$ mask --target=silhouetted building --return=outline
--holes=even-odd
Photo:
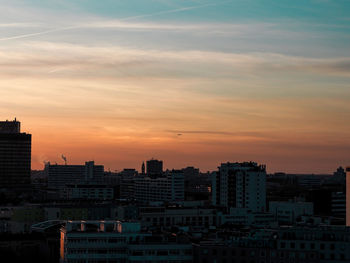
[[[143,161],[141,169],[143,175],[144,173],[145,175],[145,164]]]
[[[124,170],[120,172],[120,175],[123,176],[136,176],[138,175],[138,171],[137,173],[136,169],[132,168],[124,168],[126,169],[122,169]]]
[[[152,159],[147,161],[147,174],[150,175],[161,175],[163,172],[163,161],[161,161],[154,159]]]
[[[76,184],[74,185],[66,185],[66,186],[62,192],[62,196],[64,199],[71,200],[112,200],[114,196],[113,188],[106,185],[102,185],[98,184],[99,185],[87,184]]]
[[[237,208],[245,208],[253,212],[263,212],[266,208],[266,165],[257,165],[257,163],[251,162],[244,162],[242,163],[222,163],[219,169],[219,171],[214,174],[212,182],[212,201],[213,205],[220,206],[228,208],[232,207]]]
[[[304,215],[308,215],[312,216],[314,214],[313,210],[313,203],[309,202],[305,202],[293,201],[292,200],[288,202],[283,202],[273,201],[269,203],[269,211],[274,215],[276,220],[280,223],[285,224],[292,224],[294,223]]]
[[[128,199],[130,200],[135,199],[135,177],[133,176],[123,176],[121,180],[120,187],[120,198],[124,199]]]
[[[86,165],[56,165],[58,164],[53,165],[49,163],[45,166],[45,172],[47,173],[48,181],[48,189],[63,190],[67,185],[76,184],[82,184],[80,183],[89,184],[102,184],[103,180],[104,172],[104,167],[101,165],[95,165],[93,161],[84,163]]]
[[[135,198],[139,201],[149,202],[156,201],[169,201],[167,202],[184,201],[184,176],[182,171],[174,170],[167,172],[166,176],[161,176],[154,178],[150,176],[140,176],[135,179]]]
[[[199,176],[199,170],[198,168],[190,167],[185,167],[187,168],[183,168],[182,170],[186,179],[188,178],[186,177],[195,177]]]
[[[332,216],[345,219],[346,213],[346,194],[343,192],[332,192],[331,197],[331,214]]]
[[[350,226],[350,167],[347,167],[346,172],[346,226]]]
[[[21,190],[28,189],[30,185],[31,163],[31,134],[21,133],[20,130],[20,123],[16,119],[13,121],[6,121],[0,122],[0,188],[15,189]]]

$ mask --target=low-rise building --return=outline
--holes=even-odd
[[[269,212],[272,213],[277,221],[282,224],[291,224],[295,223],[297,219],[304,215],[309,215],[309,216],[313,215],[314,212],[313,207],[313,203],[309,202],[297,202],[291,201],[287,202],[271,201],[269,204]]]
[[[140,223],[136,222],[104,221],[69,221],[61,230],[61,237],[60,260],[62,263],[99,262],[162,262],[192,263],[192,244],[175,236],[167,236],[163,234],[154,234],[150,232],[142,232]]]
[[[61,193],[62,193],[62,198],[68,200],[112,200],[114,196],[114,193],[113,188],[98,184],[99,185],[93,184],[75,184],[71,185],[66,185],[66,186]]]
[[[200,208],[176,208],[154,207],[141,207],[139,210],[139,216],[143,225],[146,226],[163,226],[168,227],[177,225],[178,226],[184,226],[182,225],[204,227],[215,226],[217,223],[217,217],[215,209]]]
[[[158,176],[154,177],[148,176],[140,176],[135,178],[135,198],[140,202],[155,202],[153,201],[171,202],[184,201],[184,176],[182,171],[173,170],[168,172],[163,176]]]

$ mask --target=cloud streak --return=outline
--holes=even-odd
[[[184,72],[183,76],[202,77],[218,77],[231,78],[233,72],[239,72],[243,74],[270,74],[274,72],[283,72],[288,73],[292,72],[307,73],[313,75],[336,75],[350,77],[350,57],[317,59],[269,53],[245,53],[241,54],[207,51],[183,50],[174,51],[158,50],[137,49],[113,46],[95,47],[80,45],[74,45],[62,43],[32,42],[19,46],[15,49],[9,50],[5,48],[0,48],[0,66],[3,72],[16,71],[23,69],[38,69],[38,74],[45,70],[51,73],[68,72],[75,74],[83,73],[87,70],[96,70],[96,74],[114,74],[119,70],[136,74],[153,74],[157,72],[165,74],[175,72],[180,69]],[[61,56],[52,56],[57,52]],[[135,72],[136,69],[142,69],[141,71]],[[30,54],[25,50],[31,50]]]
[[[187,7],[168,10],[153,13],[134,16],[131,16],[119,19],[119,23],[120,22],[135,20],[152,17],[161,15],[181,12],[208,7],[221,5],[232,2],[232,0],[228,0],[230,1],[225,1],[213,3],[209,3]],[[20,39],[27,38],[44,35],[56,32],[65,31],[69,30],[83,28],[87,26],[81,25],[72,25],[70,26],[54,28],[48,30],[32,33],[0,38],[0,41],[4,41]],[[97,26],[98,28],[99,23],[95,23],[95,27]],[[11,24],[7,24],[8,26]]]

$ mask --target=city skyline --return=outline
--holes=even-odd
[[[203,171],[216,169],[222,161],[253,161],[266,164],[269,172],[314,173],[332,173],[340,165],[344,167],[349,164],[350,144],[349,132],[350,98],[349,40],[350,22],[348,16],[350,5],[347,1],[294,1],[292,5],[286,1],[213,1],[104,1],[103,5],[94,1],[69,1],[5,0],[0,11],[0,108],[2,120],[17,118],[22,122],[22,130],[33,135],[32,146],[32,169],[42,169],[44,161],[61,162],[60,155],[65,153],[70,163],[81,163],[92,160],[112,170],[132,167],[139,170],[143,161],[153,157],[164,160],[165,168],[198,167]]]

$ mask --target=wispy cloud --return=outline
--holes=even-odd
[[[203,78],[207,77],[203,74],[208,73],[208,77],[223,77],[228,78],[232,72],[238,72],[246,74],[256,73],[283,72],[307,72],[310,74],[321,74],[336,75],[350,77],[350,57],[318,59],[269,53],[251,53],[239,54],[219,52],[188,50],[171,51],[161,50],[135,49],[123,47],[111,46],[101,46],[95,47],[62,43],[36,42],[27,43],[9,51],[5,48],[0,49],[0,66],[3,72],[28,68],[39,69],[38,73],[47,70],[51,73],[59,72],[65,69],[75,74],[82,73],[86,70],[92,69],[96,70],[96,74],[114,74],[116,70],[122,69],[125,72],[137,69],[143,69],[145,74],[152,74],[156,73],[156,67],[159,72],[165,73],[167,68],[169,72],[179,69],[188,69],[187,76],[198,77],[201,73]],[[214,68],[221,69],[214,74],[210,73]],[[54,56],[55,53],[59,53],[59,56]],[[32,53],[27,53],[28,49]],[[153,73],[149,72],[153,69]],[[142,74],[141,70],[138,74]],[[194,65],[197,65],[195,70]]]
[[[221,5],[232,2],[232,0],[227,1],[223,1],[214,3],[208,3],[186,7],[167,10],[153,13],[127,17],[119,19],[117,24],[114,22],[96,22],[88,26],[93,27],[97,28],[102,27],[106,28],[107,27],[135,28],[135,25],[131,26],[127,24],[122,22],[134,20],[139,20],[144,18],[148,18],[160,15],[182,12],[207,7]],[[25,38],[29,38],[37,36],[44,35],[56,32],[64,31],[73,29],[86,28],[87,26],[86,24],[84,25],[71,25],[63,27],[59,27],[37,32],[26,34],[22,34],[8,37],[0,38],[0,41],[12,40]],[[137,28],[158,29],[170,29],[168,28],[174,29],[175,27],[171,26],[164,27],[157,25],[156,27],[154,24],[150,26],[142,25],[138,24]],[[16,24],[18,25],[20,24],[29,26],[31,24],[19,23],[13,23],[12,26]],[[11,26],[11,23],[6,25]]]
[[[164,131],[168,133],[179,134],[195,134],[214,135],[219,135],[237,137],[264,137],[266,136],[261,133],[257,132],[231,132],[227,131],[211,130],[166,130]]]

